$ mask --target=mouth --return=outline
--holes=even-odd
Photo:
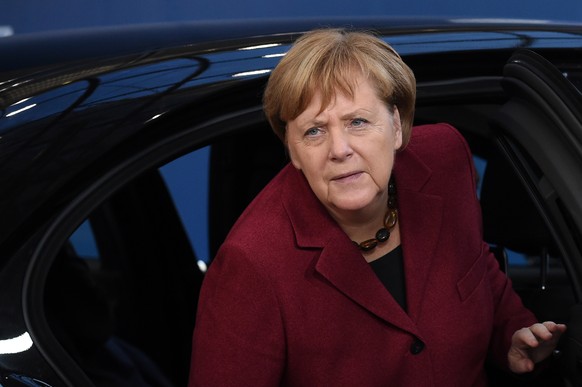
[[[350,172],[342,174],[336,176],[331,179],[332,181],[341,182],[347,182],[355,180],[360,177],[363,172],[359,171],[352,171],[354,172]]]

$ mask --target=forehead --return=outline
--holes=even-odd
[[[326,95],[320,88],[314,91],[310,100],[303,111],[299,113],[298,118],[307,114],[318,115],[327,110],[338,109],[344,110],[369,108],[378,104],[383,104],[383,102],[369,80],[363,77],[359,77],[353,81],[353,87],[348,91],[338,88],[334,89]]]

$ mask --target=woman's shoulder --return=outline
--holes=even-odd
[[[459,131],[451,125],[444,123],[418,126],[413,128],[411,139],[408,145],[403,151],[399,158],[401,164],[398,168],[405,170],[417,169],[421,166],[433,176],[431,187],[436,191],[447,191],[450,195],[454,192],[460,195],[474,194],[477,179],[472,154],[467,142]]]
[[[431,124],[418,126],[413,127],[411,139],[406,149],[414,153],[429,165],[433,166],[442,165],[445,167],[451,164],[471,164],[472,154],[466,141],[459,131],[451,125],[446,123]]]
[[[292,166],[288,165],[266,185],[263,189],[251,202],[236,221],[226,238],[224,242],[233,245],[241,245],[248,249],[256,250],[271,249],[278,243],[276,241],[287,240],[293,236],[291,234],[292,230],[284,206],[284,198],[291,184],[293,170]]]
[[[416,148],[439,149],[443,147],[455,147],[461,149],[465,149],[467,145],[465,139],[455,127],[447,123],[437,123],[433,124],[420,125],[413,127],[409,146]]]

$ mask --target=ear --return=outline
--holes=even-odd
[[[403,140],[402,139],[402,125],[398,109],[396,105],[394,105],[393,110],[392,119],[393,117],[394,142],[394,149],[397,150],[401,148]]]

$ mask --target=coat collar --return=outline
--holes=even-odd
[[[415,335],[419,335],[415,323],[419,317],[424,293],[434,252],[436,248],[442,219],[442,205],[440,197],[422,193],[423,188],[430,180],[432,172],[412,150],[407,149],[397,154],[394,172],[397,181],[400,228],[404,257],[408,314],[404,312],[383,286],[355,246],[339,226],[331,217],[312,191],[302,173],[288,165],[289,180],[288,188],[283,195],[283,202],[295,233],[296,243],[300,249],[322,249],[315,267],[315,271],[324,277],[337,289],[353,301],[385,321]]]

